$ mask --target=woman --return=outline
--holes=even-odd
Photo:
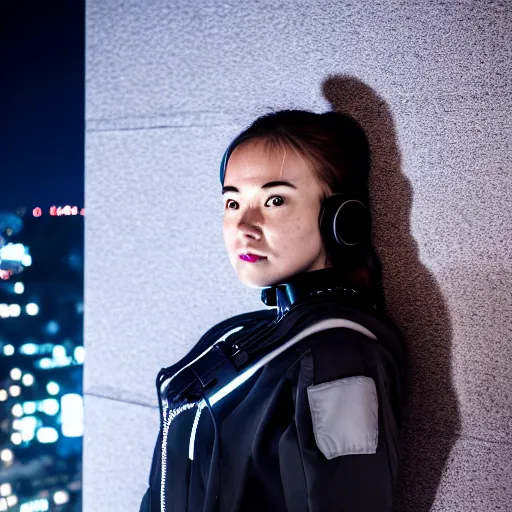
[[[262,288],[262,301],[273,308],[238,315],[212,327],[181,362],[160,371],[157,381],[162,423],[155,449],[147,491],[141,505],[141,511],[278,512],[390,511],[399,464],[402,392],[405,352],[400,330],[385,316],[378,260],[371,246],[367,182],[371,158],[366,138],[356,122],[343,114],[285,110],[262,116],[236,138],[227,149],[220,168],[224,208],[223,235],[229,259],[240,281],[252,288]]]

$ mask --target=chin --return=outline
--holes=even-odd
[[[240,282],[246,286],[253,289],[261,289],[270,286],[279,281],[266,278],[263,276],[260,277],[244,275],[244,272],[236,273]]]
[[[246,286],[253,289],[261,289],[279,283],[296,274],[296,272],[278,272],[274,269],[256,269],[239,267],[234,269],[239,281]]]
[[[269,269],[250,268],[249,265],[259,265],[257,264],[246,263],[242,261],[236,261],[236,265],[233,265],[238,280],[244,285],[250,288],[259,289],[269,286],[279,281],[275,277],[273,278]]]

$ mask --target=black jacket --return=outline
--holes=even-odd
[[[387,317],[368,304],[358,302],[357,293],[344,287],[333,268],[297,275],[290,281],[262,290],[262,300],[268,305],[277,305],[277,310],[266,309],[236,316],[219,323],[207,332],[184,359],[158,373],[157,384],[161,413],[161,426],[154,452],[148,487],[141,504],[140,512],[335,512],[390,512],[400,459],[401,410],[405,362],[405,347],[400,331]]]

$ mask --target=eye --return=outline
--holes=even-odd
[[[280,196],[276,195],[272,196],[267,200],[267,202],[271,200],[272,199],[279,199],[281,200],[281,204],[276,205],[274,202],[274,206],[280,206],[284,203],[284,199]]]
[[[266,204],[272,199],[277,199],[281,200],[281,204],[275,204],[274,202],[274,206],[280,206],[285,202],[283,197],[281,196],[275,195],[268,197]],[[228,206],[231,202],[235,203],[237,202],[231,199],[228,199],[226,202],[226,209],[235,209],[233,208],[229,208],[229,206]]]
[[[233,209],[228,207],[230,206],[228,206],[230,202],[236,202],[230,199],[229,198],[226,202],[226,209]]]

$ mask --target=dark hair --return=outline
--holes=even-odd
[[[266,151],[271,152],[286,146],[296,150],[306,161],[310,170],[323,186],[324,194],[321,201],[332,193],[351,193],[363,200],[369,209],[368,179],[370,168],[370,153],[368,141],[364,132],[358,123],[350,116],[336,112],[328,112],[320,114],[302,110],[281,110],[261,116],[233,140],[225,156],[226,162],[234,148],[250,142],[263,142]],[[355,251],[334,253],[328,251],[328,263],[342,272],[348,284],[373,304],[382,309],[384,308],[384,299],[382,289],[380,262],[371,245],[371,243]]]

